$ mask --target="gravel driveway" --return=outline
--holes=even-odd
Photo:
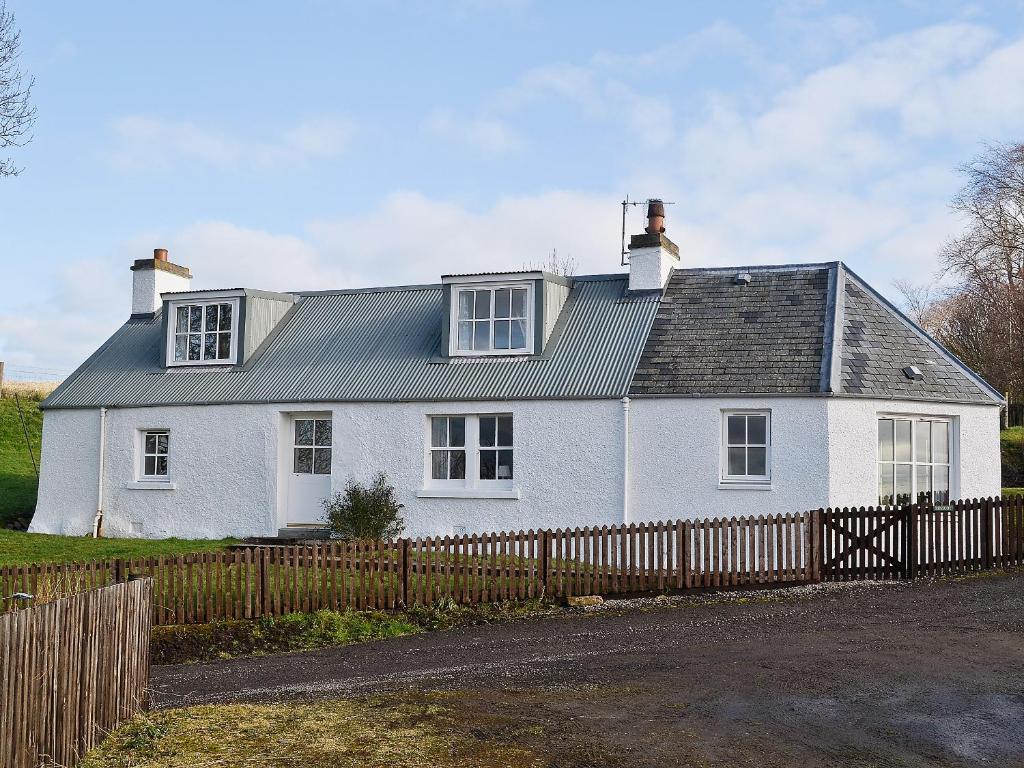
[[[154,697],[158,706],[407,692],[407,696],[436,695],[469,727],[519,740],[549,756],[551,766],[661,766],[694,765],[809,766],[1024,765],[1024,573],[916,583],[831,584],[761,593],[737,593],[611,603],[598,610],[568,611],[545,618],[414,636],[369,644],[272,657],[153,668]]]

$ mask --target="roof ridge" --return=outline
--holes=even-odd
[[[708,273],[729,272],[738,270],[760,272],[781,271],[816,270],[831,268],[837,265],[844,265],[842,261],[833,261],[829,262],[818,262],[785,264],[745,265],[729,266],[677,268],[673,272],[696,273]]]
[[[439,290],[444,288],[445,284],[441,283],[431,283],[427,284],[411,284],[391,286],[383,286],[319,290],[295,291],[285,292],[300,296],[351,295],[349,294],[380,293],[425,290]],[[600,274],[570,276],[574,282],[598,282],[628,279],[628,273],[606,273]]]

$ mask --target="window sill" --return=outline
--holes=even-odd
[[[767,491],[773,490],[773,486],[771,482],[741,481],[719,481],[718,490],[744,490]]]
[[[176,490],[176,483],[165,481],[134,481],[125,485],[125,488],[131,490]]]
[[[503,489],[463,488],[425,488],[417,491],[417,498],[459,498],[482,499],[507,499],[518,500],[520,496],[519,488]]]

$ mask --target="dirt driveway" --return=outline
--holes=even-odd
[[[154,668],[155,699],[159,707],[230,701],[262,701],[314,697],[341,698],[383,692],[435,697],[484,738],[502,737],[534,748],[554,766],[813,766],[1024,765],[1024,573],[959,580],[902,584],[827,585],[774,592],[648,601],[507,624],[420,635],[359,646],[199,665]]]

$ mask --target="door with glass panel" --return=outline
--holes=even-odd
[[[285,525],[313,524],[323,519],[322,500],[331,493],[332,440],[332,420],[329,414],[297,414],[290,418],[290,450],[286,459],[289,463],[287,505]]]

